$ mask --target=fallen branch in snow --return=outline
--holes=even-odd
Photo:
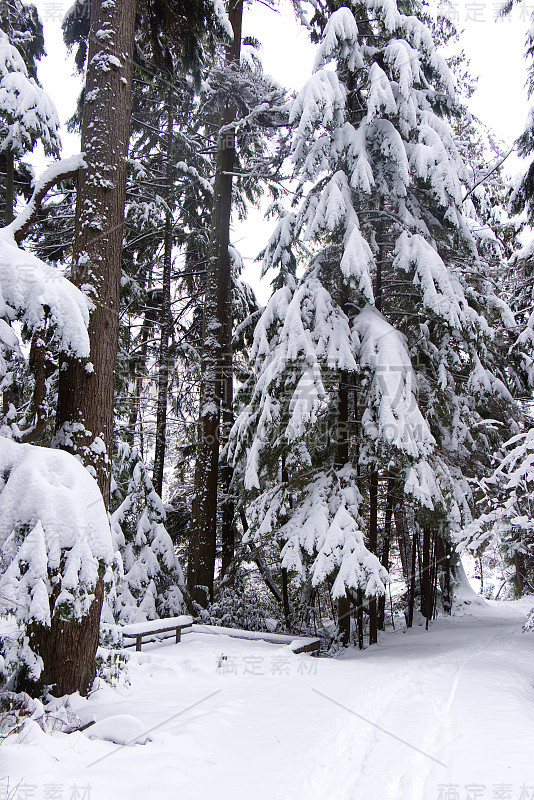
[[[33,444],[37,442],[39,437],[46,429],[50,421],[48,418],[41,418],[34,424],[24,430],[20,430],[20,434],[15,436],[14,438],[16,442]]]
[[[62,181],[76,177],[81,169],[85,168],[85,163],[81,154],[56,162],[50,166],[36,182],[32,196],[25,208],[20,212],[12,223],[6,227],[13,235],[17,244],[21,242],[36,219],[40,210],[42,202],[51,188]]]

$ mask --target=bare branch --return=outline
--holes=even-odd
[[[36,220],[45,196],[52,187],[65,180],[76,177],[81,169],[86,166],[81,154],[52,164],[35,183],[33,194],[27,205],[4,230],[11,232],[18,245],[23,240],[31,226]]]

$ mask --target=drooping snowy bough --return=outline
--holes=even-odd
[[[113,560],[111,531],[101,494],[95,481],[76,458],[64,452],[36,447],[0,437],[0,614],[16,623],[16,636],[2,638],[2,676],[28,686],[51,686],[57,692],[87,691],[93,680],[105,575]],[[3,354],[19,347],[18,337],[11,323],[19,321],[31,332],[40,330],[47,319],[53,329],[58,349],[82,360],[89,358],[88,326],[90,305],[84,294],[55,269],[18,247],[15,236],[33,210],[31,203],[10,226],[0,229],[0,345]],[[35,185],[36,196],[51,182],[81,166],[84,162],[78,157],[51,167]],[[0,367],[6,372],[3,358]]]
[[[65,452],[18,443],[2,438],[0,444],[0,605],[2,616],[9,615],[16,620],[19,630],[15,640],[3,638],[4,678],[16,671],[25,682],[54,686],[57,671],[68,672],[73,661],[80,656],[80,644],[75,634],[88,618],[100,611],[102,599],[102,576],[113,560],[111,530],[101,494],[95,481],[78,460]],[[88,660],[85,681],[87,689],[94,677],[94,658]],[[94,644],[95,652],[98,641],[98,624]]]
[[[491,540],[496,541],[508,565],[512,568],[516,591],[521,594],[534,591],[534,571],[533,567],[534,539],[534,428],[530,428],[526,433],[519,434],[506,442],[500,454],[500,462],[491,476],[482,482],[482,487],[489,499],[489,510],[475,518],[457,537],[459,551],[481,552]]]

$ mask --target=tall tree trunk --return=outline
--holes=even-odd
[[[426,524],[423,528],[422,553],[421,573],[420,577],[421,595],[421,613],[425,618],[427,627],[432,615],[432,583],[431,546],[432,540],[430,527]]]
[[[232,284],[230,279],[229,290],[226,300],[227,307],[226,326],[222,356],[221,395],[222,416],[221,437],[221,445],[225,446],[234,421],[233,406],[233,363],[232,340]],[[224,459],[221,468],[221,534],[222,556],[221,572],[224,576],[235,555],[235,503],[232,491],[233,467]]]
[[[100,618],[104,592],[103,576],[99,576],[95,589],[95,598],[89,609],[87,616],[80,620],[62,620],[52,615],[50,628],[39,625],[30,626],[28,631],[32,649],[42,658],[44,667],[37,683],[24,679],[20,688],[34,693],[49,686],[53,695],[58,697],[78,691],[82,695],[87,694],[96,676],[96,668],[95,657],[99,639]],[[57,593],[50,598],[51,613],[57,597]]]
[[[387,484],[386,505],[384,527],[382,549],[380,559],[382,565],[389,573],[389,558],[391,539],[392,520],[393,516],[394,493],[396,484],[395,479],[390,477]],[[386,593],[378,597],[378,630],[385,630],[385,615]]]
[[[378,471],[373,466],[370,471],[369,484],[369,507],[370,511],[369,524],[368,549],[373,553],[377,553],[378,533]],[[369,598],[369,645],[377,643],[378,638],[377,599],[376,595]]]
[[[134,393],[133,400],[128,417],[127,441],[132,446],[134,446],[137,423],[139,419],[139,450],[142,460],[144,460],[144,439],[140,405],[143,383],[147,373],[148,342],[154,328],[155,320],[153,311],[150,306],[145,306],[143,321],[140,334],[140,342],[136,349],[135,359],[131,365],[130,379],[134,381]],[[152,277],[152,267],[146,279],[146,285],[151,287]]]
[[[232,340],[233,327],[232,304],[232,281],[230,273],[230,279],[226,286],[226,294],[225,304],[227,308],[222,352],[221,403],[222,422],[221,429],[221,447],[226,444],[234,421],[233,406],[233,363]],[[224,576],[235,555],[235,503],[232,491],[233,468],[224,457],[221,467],[221,532],[222,558],[221,571]]]
[[[169,360],[169,345],[172,332],[171,284],[173,233],[173,139],[174,117],[174,87],[170,78],[166,104],[167,127],[166,136],[166,178],[167,188],[164,241],[163,277],[162,282],[161,331],[158,361],[158,389],[155,454],[154,458],[153,481],[154,488],[158,495],[162,496],[166,440],[166,426],[170,367]]]
[[[281,571],[282,585],[282,596],[284,616],[287,628],[290,628],[291,609],[290,604],[289,598],[288,577],[288,572],[287,568],[282,567]]]
[[[281,569],[282,595],[284,615],[287,628],[291,630],[291,608],[289,598],[289,578],[287,568],[283,567]],[[289,481],[289,477],[285,462],[285,457],[282,455],[281,474],[282,482],[287,485]],[[292,507],[292,498],[289,496],[289,506]],[[279,541],[279,547],[281,551],[283,547],[283,543]]]
[[[441,589],[443,609],[445,613],[450,613],[452,604],[451,597],[451,547],[449,543],[444,540],[440,535],[436,539],[436,563],[441,572]]]
[[[120,287],[127,159],[130,127],[135,14],[135,0],[124,3],[110,3],[103,0],[92,0],[85,101],[83,111],[81,145],[88,167],[80,172],[76,205],[74,247],[71,280],[79,287],[87,287],[94,304],[90,319],[89,334],[91,347],[90,368],[71,358],[64,357],[60,366],[55,444],[80,456],[96,477],[106,505],[109,501],[113,428],[113,400],[118,343]]]
[[[13,149],[9,148],[5,151],[6,165],[5,200],[5,208],[4,221],[5,225],[9,225],[14,220],[15,192],[15,181],[14,158]]]
[[[94,304],[89,327],[91,367],[64,355],[60,362],[55,444],[80,456],[96,477],[106,505],[109,506],[113,417],[113,401],[118,342],[119,304],[126,173],[129,138],[136,0],[121,3],[92,0],[85,101],[82,122],[82,147],[87,165],[79,176],[71,279],[78,287],[87,287]],[[64,622],[53,620],[51,629],[44,629],[39,647],[45,655],[45,676],[52,672],[58,694],[79,690],[85,693],[94,670],[102,597],[102,579],[97,586],[98,593],[90,613],[79,621],[69,621],[67,636]]]
[[[351,604],[349,596],[342,596],[337,599],[338,623],[338,628],[340,636],[340,641],[343,646],[347,647],[350,643],[350,637],[351,627],[350,623],[351,619]]]
[[[379,477],[377,468],[371,465],[369,483],[369,505],[370,509],[368,547],[372,553],[377,554],[378,538],[378,489]],[[378,246],[378,256],[376,260],[376,269],[374,293],[376,310],[381,311],[383,294],[382,281],[382,266],[384,254],[383,229],[382,215],[380,212],[376,235]],[[377,596],[369,597],[369,645],[375,644],[378,640],[378,627]],[[383,211],[383,199],[381,198],[379,204],[379,212]]]
[[[402,502],[398,502],[394,508],[395,527],[397,540],[401,562],[403,576],[407,586],[410,587],[411,565],[411,542],[406,517],[405,510]]]
[[[227,368],[231,342],[227,342],[228,316],[231,312],[231,297],[232,287],[229,252],[229,239],[232,204],[232,175],[235,159],[235,132],[232,124],[235,118],[235,108],[227,107],[221,114],[221,123],[218,139],[210,243],[205,296],[203,330],[203,351],[201,369],[200,413],[195,473],[195,490],[192,509],[188,575],[188,588],[194,600],[205,606],[213,597],[216,551],[218,476],[223,374]],[[240,63],[243,0],[231,0],[229,16],[235,38],[227,50],[227,63]]]
[[[357,592],[357,605],[356,618],[357,626],[358,646],[361,651],[364,647],[364,631],[363,608],[363,591],[359,588]]]
[[[340,372],[338,390],[338,404],[336,426],[337,441],[336,452],[336,460],[335,465],[336,469],[340,469],[348,463],[349,457],[348,416],[349,411],[348,402],[348,377],[347,372]],[[342,596],[337,599],[338,621],[338,627],[340,634],[340,641],[345,646],[350,645],[351,611],[351,604],[348,596]]]
[[[410,628],[413,624],[413,616],[415,601],[416,575],[417,554],[418,534],[416,526],[414,526],[411,549],[411,566],[409,578],[409,591],[407,615],[407,627]]]
[[[518,595],[521,596],[524,594],[525,586],[525,581],[524,576],[526,571],[524,564],[524,559],[522,555],[515,550],[513,557],[513,561],[515,573],[514,575],[516,590]]]

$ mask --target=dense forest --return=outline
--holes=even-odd
[[[282,13],[296,15],[317,50],[313,71],[298,93],[289,92],[263,71],[260,43],[243,35],[244,0],[111,0],[76,0],[63,21],[64,40],[75,56],[82,91],[69,127],[80,135],[80,155],[61,160],[60,119],[37,70],[46,45],[37,8],[20,0],[0,0],[0,480],[0,618],[11,627],[0,639],[0,683],[11,692],[87,693],[95,680],[97,647],[121,648],[120,626],[188,614],[201,624],[320,637],[324,653],[377,644],[379,633],[396,625],[432,627],[432,620],[450,613],[467,580],[460,556],[468,553],[487,597],[504,599],[534,593],[534,431],[531,414],[534,373],[533,249],[528,245],[534,212],[534,117],[514,146],[525,165],[523,179],[513,184],[505,171],[508,150],[468,108],[472,85],[466,56],[450,54],[456,26],[417,0],[295,0]],[[266,212],[271,238],[257,242],[258,270],[273,290],[265,306],[242,277],[243,264],[232,226],[254,206]],[[31,155],[40,145],[50,165],[38,176],[31,167]],[[533,64],[533,32],[525,44],[528,63]]]

